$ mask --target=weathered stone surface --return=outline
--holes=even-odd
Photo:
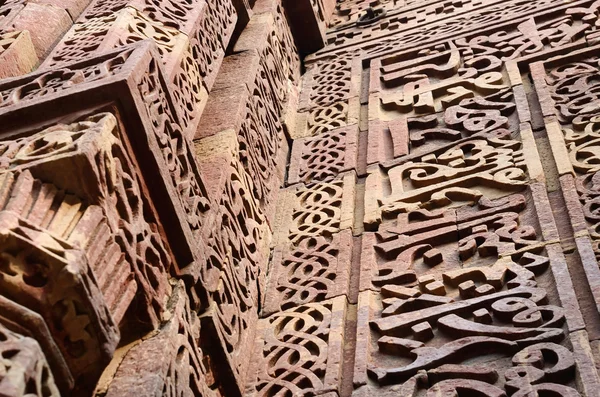
[[[53,375],[37,342],[30,338],[19,335],[8,330],[0,324],[0,354],[2,358],[0,365],[1,370],[0,375],[0,389],[3,396],[10,397],[24,396],[27,393],[38,396],[59,397],[60,393],[54,382]]]
[[[251,369],[246,396],[271,396],[280,391],[295,395],[308,393],[318,395],[333,391],[338,391],[340,387],[344,338],[344,324],[346,316],[346,303],[344,296],[320,303],[308,304],[275,314],[258,322],[256,344],[252,360]]]
[[[595,0],[460,0],[451,2],[408,0],[92,0],[8,0],[0,6],[0,78],[0,110],[0,395],[59,395],[127,396],[131,395],[288,396],[593,396],[600,386],[600,270],[598,61],[600,4]]]
[[[205,297],[198,293],[206,310],[201,313],[202,331],[201,340],[209,341],[206,347],[216,368],[227,380],[222,382],[227,395],[239,395],[244,384],[253,347],[260,302],[265,293],[271,231],[252,193],[252,182],[240,162],[236,134],[230,130],[198,141],[196,146],[201,172],[208,183],[210,195],[214,194],[218,210],[206,238],[206,261],[203,267],[203,284],[197,284],[197,288],[208,292]]]
[[[343,172],[356,169],[358,145],[358,126],[354,125],[324,133],[311,138],[303,138],[294,140],[290,162],[288,178],[288,185],[299,183],[309,183],[315,181],[325,181],[333,179]]]
[[[149,38],[155,42],[165,67],[166,77],[173,86],[172,94],[180,116],[184,133],[189,136],[193,135],[205,106],[208,94],[214,82],[227,45],[233,33],[237,16],[232,3],[227,0],[222,1],[212,0],[207,2],[203,0],[167,2],[163,4],[141,0],[117,2],[111,12],[106,12],[106,0],[96,0],[81,16],[76,23],[56,47],[41,67],[50,68],[80,59],[91,54],[96,54]]]
[[[21,31],[5,33],[0,39],[0,78],[5,78],[14,77],[29,73],[37,66],[38,60],[31,38],[29,31]]]
[[[23,307],[39,314],[47,325],[50,333],[73,377],[88,377],[88,382],[93,382],[110,359],[119,339],[119,332],[107,308],[83,251],[20,218],[13,211],[1,211],[0,218],[3,259],[1,284],[2,296]]]
[[[161,222],[171,230],[167,237],[178,261],[175,273],[184,273],[198,279],[200,267],[194,265],[195,261],[203,262],[202,247],[197,244],[208,216],[209,201],[189,142],[183,134],[163,77],[160,64],[151,48],[153,44],[145,42],[139,45],[73,65],[68,69],[61,69],[54,79],[48,80],[49,76],[55,76],[55,72],[42,72],[21,78],[6,81],[0,89],[8,100],[2,103],[0,115],[5,121],[5,130],[20,119],[22,114],[52,103],[55,107],[42,114],[46,117],[61,117],[67,109],[71,112],[96,106],[107,101],[114,101],[117,107],[128,109],[139,109],[139,119],[124,118],[124,133],[143,131],[147,139],[143,144],[133,136],[127,136],[128,142],[136,142],[132,146],[133,154],[142,167],[154,171],[144,177],[152,179],[152,188],[149,192]],[[28,117],[32,123],[41,122],[33,117]]]
[[[173,290],[173,294],[168,304],[169,310],[164,314],[166,323],[154,336],[142,341],[130,349],[122,360],[106,393],[106,397],[121,396],[133,393],[146,396],[201,396],[206,397],[219,395],[217,391],[211,390],[211,383],[214,379],[203,353],[199,319],[190,307],[183,283],[179,283]]]
[[[267,316],[276,312],[309,303],[317,303],[341,295],[346,297],[349,293],[349,287],[352,257],[353,242],[351,230],[345,230],[335,234],[330,238],[322,236],[304,239],[294,249],[281,246],[274,249],[269,278],[262,315]]]
[[[311,185],[292,188],[282,190],[277,207],[277,216],[274,231],[274,244],[286,244],[290,242],[295,245],[305,238],[321,236],[329,237],[342,230],[353,226],[353,210],[354,206],[356,175],[352,172],[347,172],[331,182],[316,183]]]
[[[154,308],[145,317],[151,320],[153,310],[160,311],[169,288],[166,277],[172,262],[168,246],[160,235],[150,204],[144,201],[142,195],[146,187],[124,146],[116,118],[110,113],[101,113],[71,124],[59,124],[25,138],[0,143],[7,149],[2,157],[5,171],[1,173],[5,209],[16,213],[84,251],[116,323],[121,322],[137,291],[148,306]],[[52,173],[61,168],[73,168],[78,170],[77,178],[61,177]],[[33,178],[31,174],[52,182],[44,183]],[[96,162],[95,158],[105,158],[104,162]],[[122,186],[129,183],[128,191]],[[95,204],[90,207],[86,202]]]
[[[56,4],[48,4],[32,2],[28,2],[22,9],[14,13],[14,17],[7,21],[0,22],[4,31],[28,31],[37,57],[43,60],[48,54],[54,45],[68,30],[71,26],[73,22],[67,11]]]

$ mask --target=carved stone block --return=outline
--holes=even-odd
[[[98,282],[98,286],[104,296],[109,311],[116,323],[120,323],[131,303],[138,289],[134,271],[131,267],[135,259],[131,252],[125,252],[116,241],[122,242],[117,235],[124,232],[125,227],[112,229],[116,222],[115,213],[108,211],[104,212],[101,207],[95,205],[89,206],[76,196],[59,189],[54,185],[35,180],[28,170],[17,175],[11,172],[2,174],[0,178],[5,195],[1,205],[4,210],[16,213],[23,219],[66,241],[74,247],[84,251],[91,270]],[[166,282],[165,269],[161,268],[154,274],[157,284],[154,291],[148,288],[148,280],[140,280],[141,295],[150,294],[147,298],[151,302],[150,296],[164,294],[161,284]],[[112,216],[112,224],[107,220],[106,216]],[[33,172],[44,175],[33,167]],[[90,181],[94,175],[89,173]],[[129,231],[135,234],[135,229]]]
[[[325,300],[339,296],[347,296],[349,292],[350,272],[352,259],[353,240],[351,230],[345,230],[335,234],[330,238],[321,236],[302,240],[297,247],[291,248],[279,246],[274,249],[273,256],[271,261],[269,279],[262,316],[268,316],[278,311],[282,311],[305,304],[322,302]]]
[[[0,362],[0,394],[4,397],[19,397],[27,394],[39,396],[58,397],[60,393],[56,385],[51,371],[38,343],[33,339],[19,335],[8,330],[0,324],[0,355],[2,359]]]
[[[535,63],[530,66],[532,77],[539,100],[550,145],[560,180],[560,185],[567,207],[578,253],[588,282],[591,286],[595,284],[600,277],[597,258],[600,257],[598,223],[595,207],[598,200],[598,181],[597,148],[600,142],[597,130],[600,113],[594,105],[598,100],[595,90],[597,83],[595,79],[600,72],[597,63],[597,45],[584,50],[574,51],[567,56],[555,57],[552,62],[544,61]],[[600,302],[600,294],[595,287],[591,288],[595,303]]]
[[[22,9],[15,12],[11,19],[2,23],[4,32],[25,31],[29,31],[35,52],[37,57],[41,60],[45,59],[55,43],[72,27],[72,21],[67,11],[54,4],[39,4],[35,2],[28,2]]]
[[[327,106],[359,95],[360,85],[362,70],[362,64],[358,59],[344,58],[324,62],[320,62],[313,65],[302,77],[302,87],[298,110],[301,111],[309,109],[316,106]]]
[[[345,29],[333,30],[328,36],[329,48],[318,51],[312,59],[346,53],[354,53],[359,56],[384,54],[393,49],[400,51],[410,48],[422,48],[426,45],[443,41],[457,36],[459,32],[466,36],[469,32],[478,37],[488,28],[492,42],[502,43],[508,37],[515,38],[511,51],[527,49],[526,54],[538,51],[544,47],[539,42],[552,43],[553,47],[567,44],[583,35],[577,23],[573,24],[573,19],[580,18],[589,23],[587,16],[594,12],[595,7],[592,2],[583,3],[574,8],[569,4],[557,4],[550,0],[525,4],[518,0],[507,3],[491,1],[484,7],[474,7],[473,2],[467,1],[460,4],[440,7],[431,3],[429,7],[416,7],[405,12],[396,12],[386,17],[386,7],[381,7],[370,14],[364,13],[358,18],[363,18],[363,23]],[[512,26],[524,23],[533,16],[540,19],[539,33],[529,28],[522,29],[526,34],[519,31],[502,32],[497,38],[490,26],[510,22]],[[431,21],[419,26],[414,26],[415,20]],[[463,6],[467,7],[467,12],[457,13]],[[576,16],[567,19],[563,19],[564,14]],[[542,35],[554,29],[554,32],[545,37]],[[595,32],[596,28],[590,27],[589,32]],[[500,52],[507,48],[500,46]],[[485,37],[477,39],[484,42]]]
[[[366,186],[364,227],[374,229],[383,219],[393,218],[396,214],[419,208],[427,209],[451,204],[455,195],[461,201],[475,202],[482,194],[489,198],[501,197],[512,191],[518,191],[526,185],[528,178],[526,173],[527,169],[519,141],[512,139],[510,132],[505,129],[488,133],[481,133],[442,147],[433,153],[401,159],[384,167],[373,165],[369,167]]]
[[[208,397],[221,395],[213,389],[215,379],[210,367],[210,361],[203,351],[200,326],[200,322],[196,314],[191,309],[183,283],[179,283],[174,289],[168,305],[170,310],[165,318],[166,323],[160,329],[157,334],[132,347],[124,356],[105,393],[106,397],[118,397],[130,395],[134,393],[145,396],[161,395],[166,396],[197,396]]]
[[[261,59],[258,49],[250,49],[227,56],[223,61],[219,70],[218,76],[213,87],[213,91],[216,97],[216,91],[224,90],[233,87],[244,86],[249,90],[251,90],[256,79],[256,75]],[[202,126],[202,132],[206,127]],[[207,113],[208,117],[212,113]]]
[[[293,43],[286,25],[279,23],[282,16],[278,13],[265,13],[255,15],[236,43],[234,51],[238,52],[249,51],[257,51],[261,58],[260,67],[263,78],[269,82],[266,87],[272,105],[280,112],[287,96],[290,84],[298,81],[300,64]],[[254,85],[259,85],[257,80]]]
[[[3,34],[0,38],[0,78],[6,78],[19,76],[31,72],[37,66],[38,58],[35,52],[29,31],[17,31]]]
[[[341,175],[335,180],[328,182],[315,183],[307,186],[296,186],[281,191],[277,207],[277,212],[274,230],[274,245],[290,244],[296,245],[306,238],[314,238],[318,236],[330,237],[341,230],[353,227],[354,217],[354,208],[356,177],[354,172],[348,172]]]
[[[234,278],[240,282],[243,278],[243,288],[247,291],[248,299],[254,305],[258,304],[259,291],[264,289],[268,251],[271,235],[264,213],[260,210],[258,202],[252,197],[252,179],[245,172],[241,163],[237,149],[237,140],[233,131],[225,131],[219,134],[196,142],[196,152],[199,160],[201,173],[210,188],[208,192],[211,197],[218,205],[214,223],[206,237],[208,247],[206,269],[205,288],[212,292],[218,288],[219,273],[226,270],[229,264],[240,273]]]
[[[508,393],[547,389],[574,396],[577,382],[572,369],[566,377],[552,380],[539,371],[540,381],[526,382],[514,372],[542,370],[525,369],[522,359],[536,349],[551,349],[555,357],[564,357],[571,367],[576,364],[573,352],[564,342],[567,330],[574,331],[584,327],[576,299],[570,292],[572,287],[560,288],[557,296],[543,285],[571,283],[562,254],[539,238],[543,228],[557,228],[536,215],[545,211],[544,197],[534,191],[531,200],[518,194],[493,201],[481,199],[477,207],[440,211],[421,210],[400,216],[396,225],[381,230],[375,235],[365,234],[361,270],[361,292],[359,296],[357,342],[354,385],[358,387],[357,396],[378,390],[381,395],[418,395],[419,390],[428,390],[429,394],[462,390],[500,396]],[[473,354],[479,356],[491,354],[485,369],[469,364]],[[545,311],[555,313],[544,317],[549,320],[535,323],[520,320]]]
[[[315,181],[327,181],[333,179],[343,172],[356,169],[358,150],[358,126],[354,125],[323,133],[312,138],[302,138],[294,140],[287,183],[291,185],[297,183],[309,183]]]
[[[286,98],[291,71],[281,55],[281,39],[278,35],[274,18],[269,14],[261,14],[264,18],[267,22],[261,24],[254,20],[252,30],[261,35],[254,44],[256,48],[248,49],[236,56],[226,58],[224,62],[224,73],[219,75],[216,86],[222,88],[212,92],[207,105],[206,112],[195,136],[197,140],[230,129],[238,134],[240,157],[247,173],[253,177],[254,187],[252,192],[262,211],[272,220],[278,188],[282,185],[288,149],[283,127],[280,120],[283,103]],[[243,61],[249,61],[244,66],[244,73],[240,75],[235,69]]]
[[[307,304],[286,311],[280,312],[258,322],[257,334],[246,396],[271,396],[282,390],[294,395],[309,393],[317,395],[339,391],[342,378],[342,357],[345,338],[344,331],[344,324],[346,317],[346,299],[342,296],[320,303]]]
[[[355,124],[357,124],[360,110],[360,104],[357,96],[344,101],[339,102],[323,107],[314,107],[308,111],[300,112],[296,115],[296,123],[294,130],[290,134],[292,139],[296,139],[318,135],[329,131]]]
[[[252,194],[252,182],[239,160],[236,134],[229,130],[196,142],[197,151],[202,171],[209,187],[209,195],[214,195],[218,209],[209,233],[206,237],[206,260],[203,270],[205,274],[204,285],[198,287],[209,291],[207,296],[198,295],[208,309],[201,313],[203,340],[212,342],[206,344],[212,359],[219,371],[229,380],[223,382],[227,395],[239,395],[243,386],[248,366],[248,358],[252,353],[252,346],[261,297],[264,296],[271,234],[265,218]]]
[[[189,136],[194,133],[207,100],[208,93],[213,85],[228,42],[235,24],[236,14],[230,1],[210,1],[196,0],[189,4],[175,1],[170,4],[159,5],[141,0],[137,0],[115,4],[114,12],[106,12],[105,1],[97,0],[84,14],[62,40],[43,64],[41,68],[50,68],[70,62],[81,60],[87,56],[100,53],[145,39],[152,39],[156,43],[165,67],[166,75],[173,87],[173,97],[181,117],[181,123],[185,134]],[[186,18],[180,18],[183,12]]]
[[[90,268],[84,252],[19,217],[12,211],[0,211],[0,238],[2,247],[1,284],[2,296],[40,315],[44,320],[53,338],[74,378],[88,377],[88,382],[93,382],[110,359],[119,339],[119,332],[104,302],[103,297]]]
[[[152,180],[153,184],[148,196],[157,210],[160,223],[169,230],[168,240],[178,261],[173,271],[177,274],[186,274],[196,281],[200,275],[200,268],[194,263],[203,263],[203,250],[200,237],[206,224],[205,219],[210,215],[208,198],[189,142],[183,134],[164,79],[161,66],[155,55],[152,43],[145,42],[138,45],[75,64],[55,72],[41,72],[18,79],[5,80],[0,88],[3,101],[0,105],[0,117],[4,122],[4,134],[23,119],[21,114],[28,113],[27,119],[33,124],[79,110],[92,109],[112,101],[117,111],[127,110],[127,118],[123,118],[123,131],[131,145],[132,154],[144,174],[145,180]],[[142,142],[138,136],[146,137]],[[43,112],[34,111],[43,108]],[[139,117],[130,117],[135,113]]]
[[[26,239],[14,240],[13,232],[5,237],[5,251],[9,277],[4,278],[3,295],[39,314],[49,326],[48,335],[36,334],[24,320],[24,315],[8,317],[11,323],[16,322],[40,342],[64,391],[72,387],[72,375],[78,378],[78,388],[89,387],[111,357],[119,336],[116,323],[153,322],[163,309],[163,301],[170,290],[166,280],[172,258],[157,230],[151,207],[145,199],[144,186],[127,150],[127,140],[120,134],[115,117],[108,113],[101,113],[70,124],[58,124],[25,137],[0,143],[4,147],[0,175],[2,195],[0,201],[3,216],[14,223],[13,217],[19,216],[16,224],[26,232],[16,233]],[[137,294],[136,310],[122,322]],[[73,169],[69,176],[56,170]],[[82,385],[79,376],[84,376],[86,384]],[[50,182],[43,183],[32,175]],[[8,231],[16,228],[7,224]]]

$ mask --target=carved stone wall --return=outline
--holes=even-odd
[[[600,385],[600,110],[600,3],[596,1],[520,0],[371,0],[14,0],[0,4],[0,397],[58,396],[105,397],[143,396],[272,397],[597,396]]]

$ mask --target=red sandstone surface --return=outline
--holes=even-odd
[[[0,3],[0,397],[150,397],[309,397],[600,396],[600,39],[600,2],[589,0],[123,0],[10,0]]]

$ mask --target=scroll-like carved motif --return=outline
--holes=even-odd
[[[553,139],[563,140],[565,147],[554,147],[553,151],[561,173],[571,172],[574,176],[566,175],[562,177],[564,183],[566,177],[571,182],[562,189],[576,189],[581,207],[573,210],[581,212],[590,235],[593,248],[596,256],[600,258],[600,239],[597,213],[598,191],[598,153],[600,145],[599,123],[600,119],[600,112],[597,105],[599,101],[597,79],[600,74],[597,57],[593,49],[583,51],[573,60],[565,57],[550,68],[541,63],[532,67],[532,73],[539,96],[547,98],[545,111],[547,115],[554,114],[559,121],[547,125],[549,133],[557,135]],[[577,228],[582,227],[574,220],[573,225]],[[574,192],[564,192],[571,198]],[[577,199],[569,205],[577,206]]]
[[[328,237],[344,228],[352,226],[352,221],[351,217],[353,204],[355,178],[353,173],[347,173],[338,179],[328,183],[316,183],[306,188],[302,188],[293,193],[293,204],[290,217],[291,224],[285,223],[281,226],[289,232],[288,238],[294,244],[298,244],[302,239],[320,236]]]
[[[251,193],[252,185],[237,157],[233,156],[229,161],[225,185],[219,204],[217,216],[207,240],[207,260],[204,270],[204,289],[208,290],[208,311],[201,317],[203,326],[203,339],[212,341],[212,355],[219,365],[225,365],[232,370],[237,383],[229,386],[236,390],[241,387],[248,367],[248,358],[251,354],[252,345],[261,297],[264,293],[269,237],[268,226]]]
[[[490,57],[499,59],[503,61],[524,58],[548,49],[580,42],[586,30],[590,29],[591,25],[587,18],[582,18],[581,9],[566,11],[567,16],[563,15],[554,18],[540,17],[533,17],[504,27],[500,30],[485,35],[473,34],[466,38],[462,38],[455,41],[465,60],[471,64],[486,62]]]
[[[270,208],[274,203],[274,196],[282,183],[278,174],[278,167],[282,166],[277,161],[282,159],[282,152],[285,148],[285,138],[282,126],[279,121],[278,111],[275,107],[279,101],[269,95],[268,82],[261,78],[264,68],[260,67],[253,92],[246,106],[247,116],[240,128],[238,141],[239,141],[240,158],[248,174],[253,176],[253,194],[267,214],[271,212]]]
[[[351,126],[323,133],[311,138],[295,139],[292,151],[292,157],[290,161],[290,169],[288,177],[288,185],[300,182],[308,183],[314,181],[326,181],[334,178],[343,172],[351,170],[355,168],[357,160],[358,126]]]
[[[579,13],[587,7],[593,5],[594,1],[589,1],[582,7],[574,7],[573,11],[566,13],[569,4],[558,4],[551,0],[526,1],[518,0],[480,8],[424,25],[415,25],[403,29],[399,26],[402,22],[402,14],[388,18],[383,22],[364,29],[357,28],[340,30],[331,34],[328,38],[329,42],[343,48],[318,51],[317,56],[356,55],[374,55],[383,54],[395,49],[405,49],[421,46],[426,43],[437,42],[470,32],[477,36],[492,24],[498,24],[504,21],[513,20],[515,26],[525,22],[530,15],[541,14],[547,19],[541,19],[538,30],[544,43],[554,46],[575,42],[582,37],[581,31],[591,19]],[[526,48],[530,54],[533,46],[526,43],[531,38],[539,42],[534,32],[530,35],[531,30],[525,30],[525,35],[520,35],[519,29],[513,29],[509,35],[492,35],[491,40],[500,42],[513,36],[513,40],[510,46]],[[557,17],[557,13],[543,12],[550,9],[559,10],[563,14]],[[595,32],[593,25],[588,32]],[[512,51],[506,46],[504,50]],[[400,23],[389,23],[393,20]],[[432,15],[433,19],[440,17]]]
[[[86,62],[73,69],[65,68],[50,71],[43,73],[33,74],[23,78],[23,80],[16,80],[16,84],[7,84],[0,88],[0,108],[12,106],[25,101],[60,93],[81,84],[90,83],[116,75],[122,71],[123,66],[132,54],[133,50],[130,48],[124,50],[99,57],[92,62]]]
[[[307,107],[312,106],[327,106],[348,99],[351,91],[352,65],[352,61],[348,59],[340,59],[334,61],[320,64],[316,66],[309,73],[312,78],[311,86],[303,89],[309,93],[309,104],[300,104]]]
[[[502,72],[501,54],[477,54],[479,58],[473,59],[473,55],[451,44],[414,52],[415,59],[404,60],[402,56],[396,54],[370,62],[374,76],[373,90],[379,94],[382,119],[398,118],[398,114],[414,116],[420,116],[450,110],[452,106],[470,104],[470,107],[477,109],[486,109],[490,116],[496,113],[498,118],[509,115],[514,111],[508,81]]]
[[[275,314],[268,318],[260,321],[258,327],[258,334],[252,366],[253,370],[249,381],[248,396],[275,396],[284,391],[290,394],[321,393],[331,391],[338,391],[341,372],[341,357],[343,346],[343,325],[346,309],[345,296],[318,304],[309,304]]]
[[[597,88],[598,84],[596,80],[599,73],[596,56],[581,61],[567,64],[549,71],[550,93],[557,109],[557,115],[563,124],[572,123],[575,127],[579,127],[589,132],[594,132],[596,128],[592,119],[598,115],[593,106],[598,100]],[[586,127],[586,123],[592,124]]]
[[[307,127],[309,136],[313,136],[342,127],[347,126],[349,105],[345,102],[341,102],[325,107],[318,107],[311,109],[308,115],[308,123]]]
[[[265,296],[265,306],[262,314],[267,315],[294,307],[309,303],[321,302],[327,299],[347,294],[350,275],[350,267],[352,251],[352,234],[348,229],[327,238],[322,236],[304,239],[300,242],[299,246],[293,249],[276,248],[272,259],[269,284]]]
[[[513,2],[514,12],[508,4],[502,9],[496,1],[487,1],[488,6],[484,8],[485,11],[477,10],[478,0],[464,0],[450,4],[429,4],[404,11],[389,13],[383,20],[377,21],[369,26],[348,26],[344,29],[333,30],[328,35],[328,43],[338,45],[338,46],[352,44],[366,40],[395,34],[399,36],[421,26],[442,20],[447,24],[449,20],[466,19],[465,15],[469,16],[473,21],[482,22],[490,22],[499,19],[512,11],[517,15],[523,15],[516,11],[525,9],[517,7],[524,3]],[[387,7],[374,7],[382,11],[395,5],[390,3]],[[489,17],[491,13],[495,18]],[[530,6],[530,10],[535,8]]]
[[[368,235],[364,241],[373,244],[373,253],[364,255],[361,288],[379,289],[388,284],[417,284],[422,291],[437,295],[445,295],[444,283],[454,284],[452,270],[459,268],[461,263],[470,267],[473,274],[481,272],[491,285],[498,289],[506,272],[512,270],[509,265],[498,258],[516,254],[519,259],[525,251],[536,255],[542,248],[536,238],[536,231],[532,226],[520,224],[520,212],[525,208],[526,200],[524,196],[516,195],[494,201],[482,198],[478,200],[478,208],[461,208],[457,210],[435,211],[421,210],[406,214],[400,214],[393,225],[382,227],[376,236]],[[481,266],[482,262],[491,265],[489,275]],[[442,269],[445,273],[443,280],[438,280],[437,275]],[[524,266],[535,256],[525,255]],[[457,270],[456,279],[463,278],[470,272],[466,270],[464,276],[458,276],[461,271]],[[447,244],[452,244],[452,248],[440,249]],[[476,293],[474,284],[470,293]],[[411,222],[411,218],[423,219]],[[493,260],[498,260],[497,265],[492,264]]]
[[[367,385],[367,375],[382,388],[388,385],[402,385],[403,395],[416,396],[419,389],[427,389],[428,396],[465,390],[486,395],[526,394],[538,390],[555,390],[570,396],[580,395],[574,388],[573,355],[568,349],[558,344],[565,338],[563,325],[568,314],[542,286],[550,276],[549,268],[551,264],[544,243],[537,238],[541,228],[528,208],[525,196],[515,195],[493,201],[482,198],[477,207],[440,211],[419,211],[400,216],[396,225],[384,228],[375,236],[364,236],[365,241],[373,240],[372,260],[363,249],[358,334],[366,336],[357,343],[356,357],[367,357],[358,361],[355,370],[355,384]],[[514,367],[492,366],[484,368],[471,366],[470,358],[488,355],[492,357],[511,357]],[[425,372],[429,382],[419,382]],[[543,365],[544,359],[556,365]]]
[[[76,61],[80,61],[91,55],[137,42],[146,39],[152,39],[157,45],[158,50],[168,72],[174,68],[174,62],[178,61],[178,56],[170,55],[181,53],[187,44],[185,39],[181,33],[175,29],[157,23],[131,7],[127,7],[122,10],[107,16],[75,24],[41,67],[48,69]]]
[[[174,117],[172,108],[163,90],[156,60],[150,60],[149,71],[138,83],[139,96],[146,102],[147,117],[151,120],[151,126],[165,163],[170,173],[171,182],[178,193],[182,208],[186,211],[186,219],[192,233],[196,234],[200,232],[202,221],[208,208],[208,204],[206,192],[199,175],[195,171],[195,162],[187,140],[183,135],[180,126]]]
[[[365,225],[373,225],[380,222],[381,218],[409,210],[450,204],[453,196],[469,201],[475,201],[484,190],[497,197],[504,195],[508,192],[521,189],[527,182],[526,170],[520,142],[512,139],[509,131],[501,129],[494,132],[462,140],[457,144],[445,147],[436,154],[426,155],[418,159],[407,161],[382,172],[378,167],[372,170],[367,179],[367,212],[365,216]],[[385,186],[389,186],[392,192],[385,194],[386,190]]]
[[[59,397],[60,393],[56,385],[51,371],[38,343],[33,339],[19,335],[8,330],[0,324],[0,389],[3,396],[10,397],[30,396],[39,397]]]

